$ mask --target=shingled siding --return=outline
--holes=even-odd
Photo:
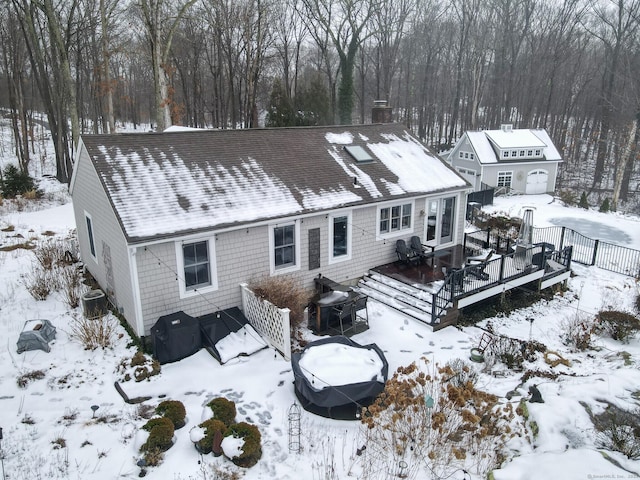
[[[124,314],[135,329],[136,321],[132,286],[126,242],[121,229],[91,162],[85,157],[79,161],[73,185],[72,196],[75,208],[74,212],[78,233],[78,238],[81,257],[86,268],[115,303],[116,307]],[[109,246],[112,266],[114,292],[107,292],[107,285],[106,270],[103,257],[103,242]],[[91,215],[96,253],[96,260],[91,256],[86,229],[85,211]],[[81,155],[86,155],[85,149],[81,149]]]
[[[511,189],[517,192],[525,193],[527,184],[527,175],[531,172],[537,170],[544,170],[548,172],[549,178],[546,186],[555,185],[558,167],[558,163],[550,162],[533,162],[529,163],[484,165],[483,176],[483,182],[493,186],[497,185],[498,176],[498,172],[507,171],[513,172],[511,183]]]
[[[188,242],[210,235],[213,240],[216,260],[217,290],[180,299],[179,278],[183,275],[178,270],[175,241],[138,248],[136,255],[144,328],[147,333],[160,316],[181,310],[193,316],[199,316],[219,310],[241,305],[241,283],[249,283],[254,279],[270,275],[270,225],[246,227],[231,231],[207,234],[187,239]],[[312,290],[314,286],[313,279],[320,274],[339,282],[353,280],[363,275],[372,267],[396,260],[395,247],[396,238],[408,239],[412,235],[423,236],[425,218],[419,214],[425,208],[425,198],[415,199],[412,230],[403,232],[400,236],[384,240],[376,239],[377,205],[352,209],[352,245],[351,260],[329,264],[329,218],[326,213],[297,219],[300,225],[300,237],[297,244],[300,249],[300,269],[288,274],[298,279],[303,287]],[[320,268],[309,270],[308,247],[309,230],[320,228]],[[460,242],[464,223],[464,195],[459,195],[457,201],[458,207],[457,238]]]

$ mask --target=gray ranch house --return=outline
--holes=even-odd
[[[147,335],[158,317],[181,310],[194,317],[241,305],[241,284],[265,276],[290,275],[310,289],[319,273],[338,282],[355,281],[374,266],[396,261],[395,240],[416,235],[437,249],[462,243],[468,182],[399,124],[367,125],[275,129],[211,130],[82,136],[70,186],[82,261],[111,301],[141,337]]]
[[[513,129],[511,125],[505,124],[498,130],[468,131],[460,138],[449,155],[448,159],[450,163],[472,186],[475,192],[494,186],[496,193],[507,193],[512,192],[531,194],[552,193],[555,189],[559,165],[563,161],[545,129]]]

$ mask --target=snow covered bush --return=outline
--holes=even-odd
[[[478,374],[469,363],[459,358],[448,361],[445,366],[449,368],[453,372],[453,376],[448,380],[457,387],[465,386],[467,383],[471,383],[471,385],[475,386],[478,378]]]
[[[70,336],[81,343],[86,350],[94,350],[100,348],[105,349],[114,347],[114,343],[118,336],[118,330],[119,322],[110,314],[96,319],[88,319],[82,315],[73,315],[73,320],[69,323],[70,331]]]
[[[164,400],[156,408],[156,413],[171,420],[176,430],[181,428],[185,425],[186,411],[183,403],[176,400]]]
[[[59,272],[59,282],[61,286],[63,298],[66,304],[72,309],[78,307],[83,294],[85,292],[86,288],[82,282],[83,276],[80,270],[74,266],[67,266]]]
[[[227,427],[235,423],[236,411],[236,407],[234,402],[223,397],[217,397],[210,401],[207,405],[213,412],[213,418],[222,421]]]
[[[640,409],[637,408],[632,411],[623,410],[610,403],[602,413],[595,415],[591,414],[597,432],[596,439],[597,446],[608,450],[620,452],[629,458],[636,460],[640,459]]]
[[[627,342],[636,336],[640,330],[640,321],[637,317],[630,313],[616,310],[605,310],[598,313],[598,318],[599,326],[603,332],[615,340],[623,342]]]
[[[170,419],[163,417],[153,418],[146,423],[142,428],[149,433],[147,440],[140,448],[140,452],[145,452],[145,458],[147,465],[157,465],[163,457],[159,454],[169,449],[173,444],[174,427]]]
[[[34,299],[40,301],[44,301],[55,288],[55,278],[50,270],[47,270],[38,264],[34,264],[34,267],[31,271],[24,275],[23,280],[24,286]]]
[[[262,455],[261,442],[261,435],[257,426],[244,422],[240,422],[229,427],[225,433],[221,445],[225,456],[231,460],[237,466],[248,468],[253,466],[258,462]]]
[[[506,442],[518,432],[521,427],[510,403],[500,407],[497,397],[477,389],[470,380],[463,384],[450,381],[458,376],[450,365],[432,367],[425,358],[398,369],[373,404],[363,410],[362,418],[365,449],[361,449],[362,478],[387,478],[386,472],[395,472],[401,462],[407,466],[402,473],[407,478],[425,478],[425,475],[445,477],[460,469],[475,470],[480,474],[484,474],[502,463]]]
[[[203,422],[198,426],[204,430],[204,435],[202,439],[198,440],[196,446],[201,453],[209,453],[213,452],[215,456],[221,455],[222,451],[221,446],[222,438],[228,427],[222,421],[212,418]]]
[[[572,347],[579,351],[584,351],[593,347],[593,340],[596,333],[596,320],[592,315],[576,313],[565,319],[560,323],[561,330],[560,335],[562,340],[565,345]]]
[[[82,282],[83,278],[82,272],[75,266],[77,255],[77,242],[75,238],[55,239],[50,238],[39,242],[33,250],[35,259],[32,270],[24,278],[25,287],[36,300],[45,300],[51,292],[61,289],[64,300],[71,308],[76,308],[79,304],[81,296],[86,289]]]

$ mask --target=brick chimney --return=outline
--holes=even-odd
[[[389,106],[387,100],[376,100],[372,109],[372,123],[393,123],[393,112],[392,107]]]

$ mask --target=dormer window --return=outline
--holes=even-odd
[[[536,149],[535,151],[535,155],[536,157],[540,157],[541,155],[541,151],[540,149]]]
[[[503,152],[503,158],[508,158],[509,156],[509,152],[510,151],[506,150],[504,151]]]
[[[533,153],[533,151],[532,150],[528,150],[527,152],[527,156],[530,157],[532,157]]]
[[[525,150],[520,150],[519,155],[520,157],[524,157],[525,155]]]
[[[511,156],[514,157],[518,156],[517,155],[517,150],[512,150],[511,152]]]

